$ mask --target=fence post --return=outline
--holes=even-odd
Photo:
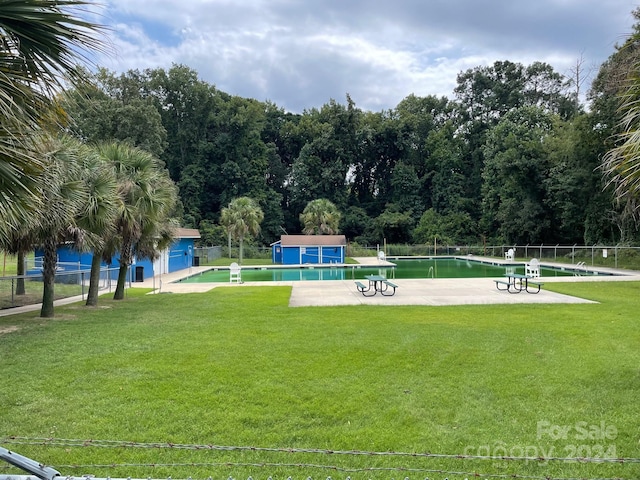
[[[574,244],[572,248],[572,264],[575,263],[575,248],[577,244]]]
[[[85,300],[84,295],[84,282],[85,272],[83,271],[82,270],[80,274],[81,276],[81,297],[83,301]]]
[[[48,467],[40,463],[29,458],[8,450],[0,446],[0,459],[1,459],[14,466],[25,471],[38,478],[44,480],[52,480],[61,476],[60,472],[50,467]]]

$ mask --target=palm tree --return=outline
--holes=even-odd
[[[326,199],[318,199],[310,201],[300,215],[300,221],[304,224],[303,233],[307,235],[316,234],[336,234],[338,231],[338,227],[341,215],[336,206],[330,201]]]
[[[102,258],[109,259],[119,250],[119,270],[117,286],[113,298],[117,300],[124,298],[124,291],[128,269],[132,262],[134,253],[138,252],[144,257],[153,259],[166,238],[170,238],[169,231],[170,216],[177,200],[177,189],[158,159],[146,151],[123,143],[113,142],[99,147],[100,154],[112,165],[115,171],[118,191],[117,213],[115,224],[116,234],[106,240]]]
[[[50,118],[59,116],[61,110],[55,109],[54,92],[63,88],[65,81],[78,86],[85,78],[75,65],[84,61],[88,56],[82,52],[93,49],[102,49],[102,43],[99,39],[100,27],[75,15],[74,11],[92,4],[85,0],[0,0],[0,97],[0,193],[0,217],[5,221],[0,224],[0,240],[7,240],[11,230],[25,221],[37,208],[37,177],[42,171],[44,165],[33,137]]]
[[[609,184],[614,186],[616,199],[621,203],[626,205],[625,210],[632,214],[639,208],[640,192],[640,65],[636,65],[628,77],[626,90],[620,95],[621,103],[619,110],[622,115],[619,125],[621,133],[617,135],[618,145],[614,148],[608,151],[603,160],[602,168],[609,179]]]
[[[238,240],[239,244],[239,263],[242,264],[243,254],[243,244],[244,238],[248,235],[257,236],[260,231],[260,224],[264,218],[264,213],[256,202],[252,199],[248,197],[240,197],[231,201],[228,207],[223,209],[221,213],[221,222],[226,228],[229,236]]]
[[[91,148],[80,160],[80,164],[84,181],[87,187],[87,198],[78,220],[78,225],[85,233],[85,243],[93,252],[86,306],[96,306],[98,298],[102,254],[105,248],[107,239],[113,236],[115,232],[115,222],[117,211],[118,194],[114,168],[104,158],[100,156],[97,148]]]
[[[26,293],[25,282],[25,256],[27,252],[31,251],[35,242],[30,224],[32,222],[24,222],[19,225],[9,230],[0,242],[2,249],[11,254],[15,254],[17,258],[17,262],[16,275],[17,275],[15,293],[17,295],[23,295]]]
[[[32,232],[37,245],[41,246],[44,252],[43,267],[43,296],[40,317],[53,317],[54,313],[55,277],[57,266],[57,246],[64,242],[72,241],[77,245],[82,245],[83,233],[77,224],[87,198],[87,189],[82,177],[79,159],[88,152],[77,140],[66,137],[58,138],[42,137],[40,143],[42,153],[46,167],[39,190],[43,201],[36,220],[36,226]]]

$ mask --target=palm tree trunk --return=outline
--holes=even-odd
[[[100,279],[101,260],[101,256],[102,252],[94,250],[93,255],[90,274],[90,280],[88,293],[87,295],[86,306],[97,306],[98,302],[99,285]]]
[[[25,276],[25,252],[20,249],[17,253],[17,275],[16,290],[15,295],[25,295],[26,292],[24,274]]]
[[[127,274],[133,255],[132,249],[133,245],[133,241],[130,235],[123,235],[122,242],[122,246],[120,249],[120,270],[118,270],[118,282],[115,293],[113,295],[113,300],[124,300],[124,288],[127,283]]]
[[[127,278],[127,274],[129,266],[132,262],[132,239],[127,235],[123,237],[123,241],[121,249],[119,262],[120,264],[117,284],[113,299],[116,300],[124,300],[124,292]]]
[[[242,265],[243,255],[243,237],[241,236],[239,240],[239,264]]]
[[[124,293],[127,277],[128,269],[128,265],[124,262],[120,262],[120,265],[118,275],[117,285],[115,290],[113,300],[124,300]]]
[[[56,249],[57,245],[55,239],[48,238],[45,242],[44,247],[43,272],[43,296],[40,316],[44,318],[49,318],[54,317],[55,275],[57,264],[57,253]]]

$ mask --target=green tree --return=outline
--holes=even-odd
[[[78,226],[78,219],[82,214],[86,204],[88,191],[82,176],[79,159],[90,153],[87,148],[69,137],[58,139],[44,136],[41,140],[41,148],[46,167],[39,193],[43,200],[36,222],[36,226],[33,233],[37,245],[43,248],[43,296],[40,317],[54,317],[55,279],[57,264],[57,247],[64,242],[72,241],[78,246],[82,245],[83,238],[82,231]]]
[[[115,233],[115,223],[118,211],[119,200],[115,173],[115,169],[100,154],[98,148],[94,148],[80,159],[81,173],[87,188],[87,198],[79,217],[78,224],[85,234],[86,243],[92,252],[92,260],[86,304],[88,306],[96,306],[98,302],[101,263],[108,239],[113,237]]]
[[[621,203],[627,205],[630,212],[635,212],[640,206],[640,80],[640,62],[634,66],[627,79],[625,88],[620,94],[621,100],[620,111],[622,115],[620,122],[620,132],[617,136],[617,145],[606,153],[602,166],[611,183],[615,188],[616,199]],[[636,34],[636,42],[640,39],[640,34]]]
[[[391,200],[397,207],[400,211],[404,211],[414,216],[419,216],[424,209],[424,205],[420,195],[421,183],[413,166],[400,161],[396,164],[391,177],[391,183],[392,191]]]
[[[582,243],[589,245],[617,241],[611,235],[611,220],[614,211],[610,189],[605,188],[601,172],[598,168],[601,160],[603,141],[593,123],[595,117],[582,113],[568,121],[555,119],[553,129],[545,140],[544,146],[549,162],[549,173],[545,184],[546,196],[546,204],[549,208],[550,221],[553,227],[543,241],[569,244]]]
[[[343,233],[348,239],[362,243],[369,243],[369,239],[365,235],[373,230],[373,220],[368,216],[366,211],[362,207],[350,206],[341,217],[339,227],[339,231]],[[371,239],[371,242],[375,242],[375,239]]]
[[[325,198],[310,201],[306,206],[300,216],[300,220],[303,225],[303,233],[307,235],[337,234],[340,221],[341,215],[335,204]]]
[[[38,176],[43,167],[37,143],[33,141],[34,132],[40,130],[42,125],[59,116],[60,111],[55,108],[54,93],[64,87],[65,83],[80,84],[84,79],[76,69],[88,50],[101,48],[98,25],[82,20],[78,9],[91,3],[83,0],[0,0],[0,121],[0,217],[4,220],[0,224],[0,236],[6,240],[9,231],[28,219],[31,213],[39,207],[37,194]]]
[[[389,204],[385,210],[374,220],[375,237],[380,240],[385,238],[388,243],[403,243],[407,241],[411,238],[411,232],[416,222],[410,212],[399,211],[395,205]]]
[[[244,240],[248,235],[257,236],[260,231],[260,225],[264,218],[264,214],[258,204],[252,199],[248,197],[240,197],[231,201],[228,207],[224,208],[221,215],[229,236],[235,238],[239,243],[239,263],[242,264],[243,256],[243,244]]]
[[[119,80],[102,68],[96,75],[86,72],[87,79],[91,82],[69,91],[61,97],[61,104],[71,120],[68,128],[71,133],[86,142],[94,144],[112,141],[121,141],[140,148],[158,157],[162,155],[166,146],[167,133],[163,125],[161,116],[150,97],[110,96],[107,91],[106,83],[112,84]]]
[[[552,126],[551,117],[536,107],[524,107],[510,112],[489,132],[484,152],[486,160],[483,172],[483,212],[484,230],[486,234],[496,233],[500,240],[510,243],[528,243],[543,241],[545,232],[550,228],[549,218],[545,201],[545,184],[549,168],[548,159],[544,145]]]
[[[115,223],[116,233],[105,242],[104,259],[111,259],[115,251],[119,251],[119,270],[117,286],[113,298],[117,300],[123,300],[127,274],[137,248],[143,257],[151,257],[160,247],[153,244],[160,239],[164,241],[164,233],[156,239],[153,237],[169,230],[165,227],[170,221],[170,217],[177,199],[177,191],[175,185],[158,159],[146,151],[119,142],[111,142],[99,146],[98,150],[101,156],[114,168],[118,187],[117,213]]]
[[[348,199],[347,175],[351,168],[356,165],[360,149],[360,141],[357,133],[362,113],[355,105],[351,98],[347,95],[347,106],[341,105],[333,99],[320,109],[307,112],[305,120],[300,122],[300,127],[307,128],[311,137],[302,148],[292,167],[290,178],[291,198],[291,207],[297,212],[301,211],[309,201],[319,198],[325,198],[331,201],[339,208],[345,208]]]
[[[424,212],[413,232],[413,242],[417,244],[432,244],[436,238],[438,243],[442,243],[450,245],[457,245],[467,243],[472,243],[477,239],[473,236],[476,229],[473,221],[468,213],[464,212],[452,212],[445,214],[440,214],[432,208]]]

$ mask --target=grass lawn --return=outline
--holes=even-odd
[[[207,478],[328,478],[470,478],[473,474],[595,478],[640,476],[640,464],[516,461],[415,456],[337,454],[294,451],[298,449],[380,452],[427,452],[451,455],[640,458],[640,333],[638,318],[640,282],[546,284],[547,288],[596,300],[601,304],[431,307],[375,307],[369,306],[288,308],[289,287],[218,288],[209,293],[144,295],[142,290],[129,290],[127,300],[118,303],[104,297],[96,310],[77,305],[57,307],[55,320],[43,320],[32,313],[0,318],[0,445],[55,467],[64,475],[92,474],[101,477]],[[11,437],[88,439],[188,445],[249,446],[263,449],[130,448],[14,443]]]

